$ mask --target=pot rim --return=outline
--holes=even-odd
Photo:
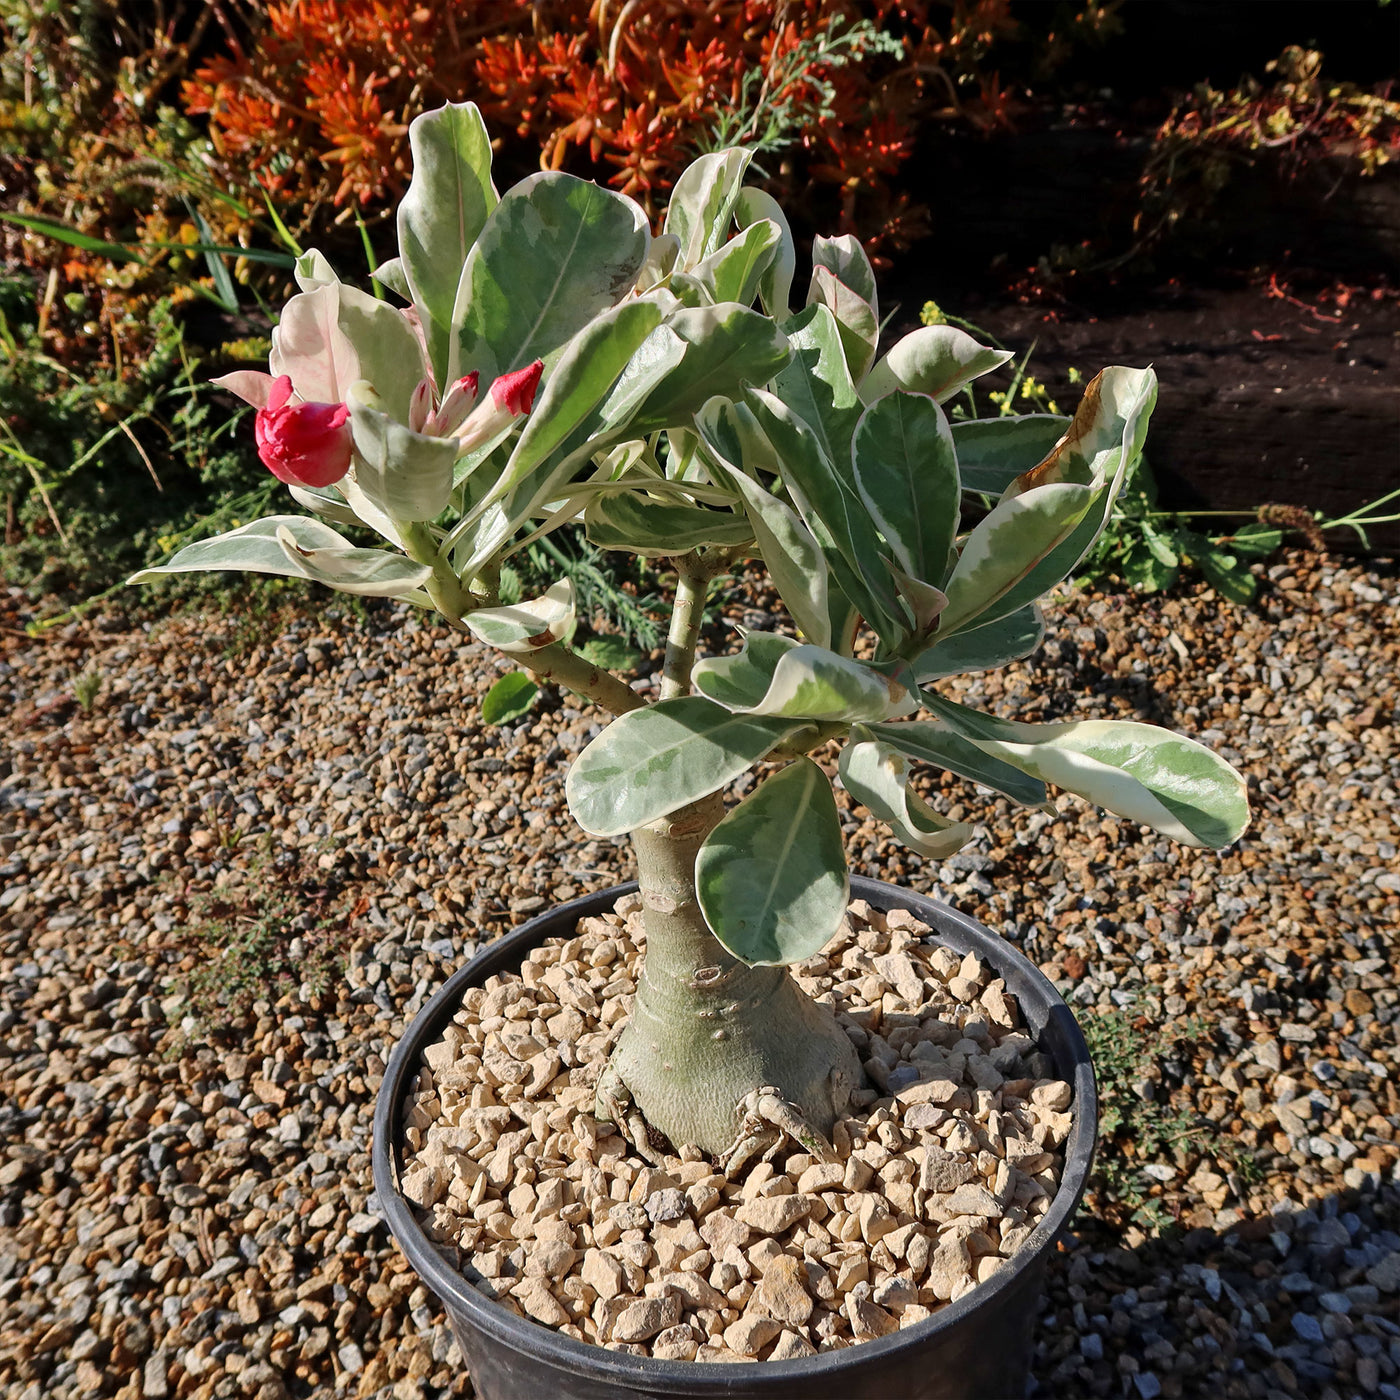
[[[560,930],[542,924],[570,926],[582,917],[601,912],[639,886],[631,880],[548,909],[483,947],[430,998],[409,1024],[392,1052],[378,1091],[373,1125],[372,1170],[383,1216],[402,1251],[428,1288],[444,1303],[459,1308],[502,1346],[622,1387],[643,1383],[662,1393],[672,1389],[690,1391],[700,1377],[718,1378],[727,1368],[707,1363],[642,1357],[577,1340],[502,1307],[476,1289],[421,1228],[398,1184],[399,1109],[425,1043],[450,1021],[466,988],[523,959],[523,954]],[[1024,954],[975,920],[939,900],[884,881],[852,875],[850,895],[879,907],[937,914],[937,936],[960,935],[965,942],[1008,957],[1011,967],[994,966],[1026,1013],[1027,993],[1050,1010],[1034,1028],[1039,1038],[1052,1022],[1070,1054],[1069,1077],[1074,1094],[1074,1123],[1063,1147],[1064,1163],[1060,1184],[1049,1209],[1005,1268],[926,1319],[881,1338],[799,1359],[755,1363],[775,1386],[828,1376],[837,1361],[848,1365],[899,1351],[951,1330],[982,1310],[993,1311],[1027,1268],[1051,1252],[1082,1198],[1092,1165],[1098,1118],[1097,1090],[1088,1047],[1068,1005],[1045,976]],[[745,1365],[746,1383],[754,1373]]]

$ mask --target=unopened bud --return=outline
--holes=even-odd
[[[538,360],[529,366],[499,377],[493,382],[485,399],[469,414],[456,433],[464,449],[470,449],[494,438],[516,418],[528,413],[531,409],[543,369],[543,362]]]
[[[423,431],[436,436],[450,436],[456,433],[476,403],[479,375],[473,371],[454,382],[449,388],[437,410],[430,416]]]

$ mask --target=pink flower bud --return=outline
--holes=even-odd
[[[414,433],[423,433],[432,416],[433,410],[434,387],[431,378],[425,378],[417,385],[410,401],[408,426]]]
[[[538,360],[525,368],[502,375],[493,382],[485,400],[480,402],[455,432],[464,449],[471,449],[494,438],[516,418],[530,412],[542,373],[543,362]]]
[[[448,436],[455,433],[476,402],[479,376],[473,371],[451,385],[438,408],[430,416],[421,431],[433,436]]]
[[[280,481],[294,485],[325,487],[341,479],[349,469],[352,455],[352,437],[349,422],[349,409],[345,404],[309,403],[289,404],[293,381],[285,374],[273,381],[266,406],[258,410],[255,420],[255,436],[259,457]]]

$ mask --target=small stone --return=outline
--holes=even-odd
[[[1311,1314],[1299,1312],[1292,1314],[1291,1325],[1294,1332],[1301,1340],[1311,1343],[1319,1344],[1325,1341],[1325,1335],[1319,1320]]]
[[[143,1386],[142,1393],[146,1400],[163,1400],[169,1393],[167,1375],[168,1355],[163,1347],[148,1357],[143,1368],[142,1381]]]
[[[1048,1083],[1038,1085],[1032,1090],[1031,1101],[1035,1106],[1057,1111],[1063,1111],[1069,1107],[1073,1097],[1072,1088],[1066,1081],[1053,1081]]]
[[[546,1326],[557,1327],[567,1324],[570,1320],[569,1314],[554,1296],[543,1278],[527,1277],[511,1289],[511,1293],[529,1316]]]
[[[902,1119],[903,1126],[909,1129],[919,1131],[932,1131],[941,1127],[951,1116],[948,1110],[927,1102],[914,1104],[907,1108]]]
[[[796,1332],[784,1330],[780,1335],[768,1355],[768,1360],[773,1361],[793,1360],[815,1355],[815,1348],[802,1336]]]
[[[918,1290],[912,1279],[905,1275],[895,1274],[876,1287],[871,1296],[875,1303],[898,1314],[918,1300]]]
[[[675,1326],[680,1321],[680,1304],[675,1296],[669,1295],[663,1298],[645,1298],[629,1304],[621,1311],[613,1325],[610,1340],[624,1342],[643,1342],[664,1330]]]
[[[668,1328],[657,1334],[652,1341],[650,1350],[652,1357],[662,1360],[690,1361],[695,1359],[699,1344],[690,1325],[680,1324]]]
[[[610,1208],[609,1215],[623,1230],[636,1229],[645,1231],[652,1222],[643,1206],[633,1202],[622,1202]]]
[[[752,1232],[749,1226],[726,1210],[716,1210],[709,1214],[699,1225],[698,1232],[701,1238],[718,1258],[730,1248],[742,1249],[748,1245]]]
[[[994,1196],[986,1187],[972,1182],[958,1187],[944,1203],[944,1208],[955,1215],[980,1216],[999,1219],[1004,1212]]]
[[[559,1240],[544,1239],[536,1241],[527,1247],[524,1273],[528,1275],[546,1278],[561,1279],[569,1273],[577,1257],[576,1251]]]
[[[797,1192],[804,1195],[819,1194],[824,1191],[836,1189],[841,1185],[845,1170],[844,1163],[817,1163],[805,1169],[800,1176],[797,1183]]]
[[[898,1227],[898,1220],[891,1213],[885,1199],[873,1193],[868,1193],[862,1198],[857,1217],[862,1237],[868,1245],[874,1245],[882,1238]]]
[[[971,1281],[971,1264],[970,1253],[965,1243],[960,1240],[951,1240],[940,1244],[935,1250],[929,1263],[927,1285],[940,1301],[950,1301],[965,1281]]]
[[[781,1324],[771,1318],[755,1313],[748,1313],[728,1326],[723,1333],[725,1345],[740,1356],[755,1357],[762,1348],[779,1335],[782,1330]]]
[[[1400,1290],[1400,1251],[1395,1251],[1385,1256],[1367,1270],[1365,1275],[1366,1281],[1385,1293],[1394,1293]]]
[[[867,1255],[863,1252],[845,1256],[838,1265],[835,1286],[837,1293],[842,1294],[848,1293],[859,1284],[867,1282],[869,1275],[869,1263]]]
[[[658,1295],[671,1291],[678,1295],[685,1309],[722,1308],[728,1305],[728,1300],[699,1273],[693,1270],[667,1272],[654,1283],[648,1285],[648,1291],[654,1289]]]
[[[892,1314],[868,1299],[860,1298],[854,1293],[848,1296],[845,1306],[845,1311],[857,1341],[873,1340],[897,1330],[898,1322]]]
[[[792,1327],[800,1327],[806,1324],[815,1303],[806,1290],[804,1262],[785,1253],[770,1261],[755,1292],[751,1306]]]
[[[920,1189],[926,1192],[943,1193],[952,1192],[972,1179],[976,1174],[976,1168],[970,1163],[960,1161],[938,1147],[930,1145],[926,1150],[920,1173]]]
[[[601,1249],[591,1248],[586,1251],[581,1272],[582,1279],[603,1299],[614,1298],[625,1291],[625,1273],[621,1260]]]
[[[900,1088],[894,1096],[906,1107],[925,1104],[929,1104],[940,1107],[951,1103],[959,1091],[959,1085],[954,1081],[935,1072],[936,1077],[922,1078],[916,1082]]]
[[[804,1195],[790,1194],[755,1199],[740,1206],[735,1213],[735,1218],[741,1223],[766,1235],[775,1235],[783,1233],[809,1214],[813,1199]]]
[[[678,1220],[687,1214],[688,1202],[685,1194],[679,1188],[666,1188],[652,1193],[645,1202],[645,1212],[653,1224]]]

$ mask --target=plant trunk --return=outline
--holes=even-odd
[[[861,1083],[860,1061],[831,1011],[802,993],[783,967],[748,966],[726,951],[709,931],[698,904],[694,876],[696,852],[723,814],[722,798],[716,794],[633,832],[648,945],[633,1012],[612,1055],[611,1065],[651,1129],[665,1135],[677,1149],[692,1144],[713,1155],[728,1151],[742,1135],[746,1098],[761,1089],[774,1089],[804,1115],[809,1126],[828,1138],[850,1090]]]

